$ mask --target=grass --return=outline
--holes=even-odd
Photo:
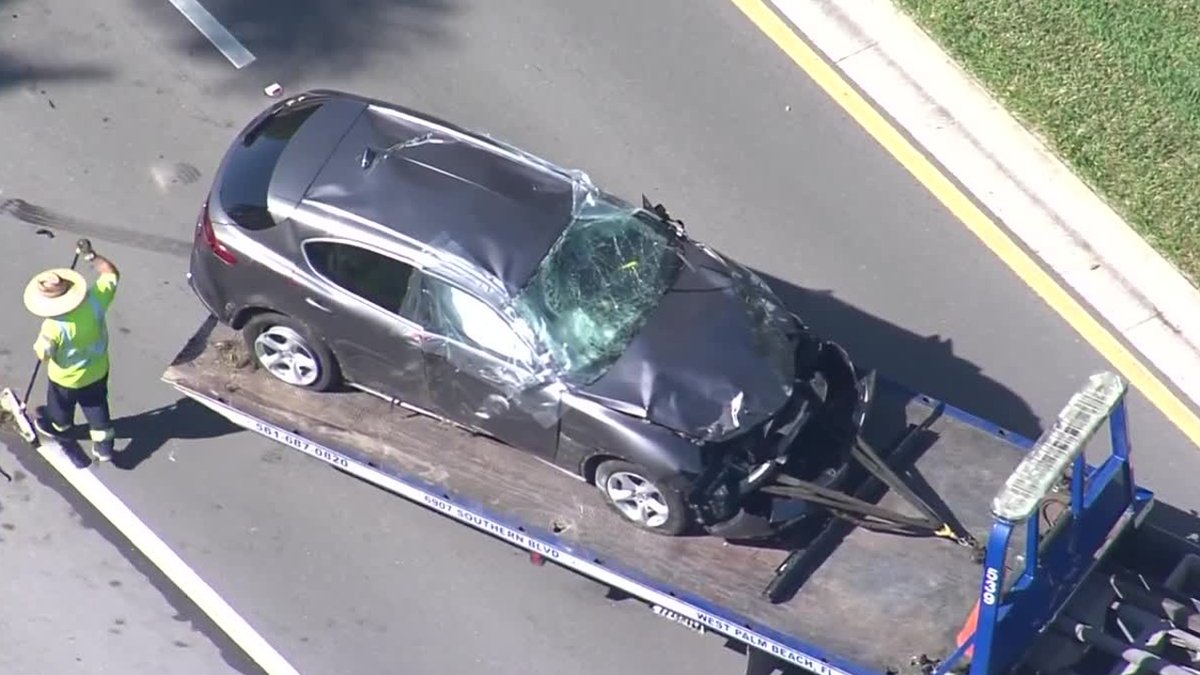
[[[1031,130],[1037,134],[1158,251],[1175,264],[1195,284],[1200,285],[1200,3],[1196,0],[896,0],[909,14]]]

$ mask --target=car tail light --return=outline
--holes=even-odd
[[[199,233],[205,243],[216,257],[227,265],[232,265],[237,263],[237,259],[229,249],[223,244],[218,239],[213,228],[209,214],[208,204],[207,199],[201,211],[198,227]]]

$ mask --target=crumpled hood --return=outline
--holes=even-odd
[[[794,321],[774,296],[744,268],[723,258],[697,242],[683,241],[683,254],[686,261],[677,279],[624,352],[600,378],[578,392],[625,413],[637,415],[699,440],[719,440],[761,421],[782,407],[791,394],[794,375]]]

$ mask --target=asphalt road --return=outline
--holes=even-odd
[[[204,616],[189,609],[173,587],[145,574],[150,567],[94,515],[84,500],[69,498],[70,489],[50,467],[29,457],[35,453],[23,449],[20,442],[6,435],[0,439],[0,466],[14,478],[0,493],[0,552],[3,556],[3,608],[0,625],[6,648],[0,651],[0,673],[48,673],[161,672],[165,663],[173,674],[198,675],[220,672],[226,667],[221,653],[229,645],[208,638],[211,627]],[[247,660],[233,650],[228,655],[237,664]]]
[[[8,384],[25,384],[36,323],[20,307],[20,288],[36,270],[69,263],[75,238],[86,235],[122,268],[125,280],[110,319],[114,337],[113,405],[120,435],[131,440],[119,462],[96,469],[100,478],[303,673],[485,673],[738,672],[741,660],[718,640],[691,635],[634,604],[611,601],[591,582],[552,568],[533,568],[517,551],[222,422],[173,395],[157,377],[204,316],[183,282],[191,230],[216,162],[237,128],[268,102],[261,89],[276,81],[292,92],[317,85],[385,97],[491,133],[565,164],[580,166],[616,192],[662,201],[700,238],[763,271],[814,326],[890,376],[1031,436],[1102,361],[915,183],[725,0],[593,3],[529,0],[517,14],[505,3],[422,0],[205,1],[207,7],[258,59],[237,71],[165,0],[0,0],[0,120],[6,150],[0,157],[0,315],[0,374]],[[46,625],[24,624],[15,646],[24,672],[129,672],[172,653],[171,672],[238,670],[244,661],[172,590],[104,529],[66,516],[65,488],[37,480],[37,506],[22,506],[17,485],[0,485],[5,555],[31,556],[4,580]],[[1200,472],[1200,454],[1135,392],[1131,419],[1140,478],[1178,507],[1200,507],[1187,481]],[[0,464],[38,475],[34,456],[0,451]],[[63,633],[79,636],[71,658],[88,659],[76,670],[63,666]],[[141,630],[111,636],[110,623],[126,613]]]

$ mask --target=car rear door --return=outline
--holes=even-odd
[[[320,282],[323,293],[308,293],[304,301],[311,320],[329,340],[346,377],[356,384],[424,409],[430,404],[420,343],[422,329],[407,317],[412,315],[407,309],[415,299],[413,265],[393,255],[359,243],[329,238],[312,238],[303,242],[304,256]]]

